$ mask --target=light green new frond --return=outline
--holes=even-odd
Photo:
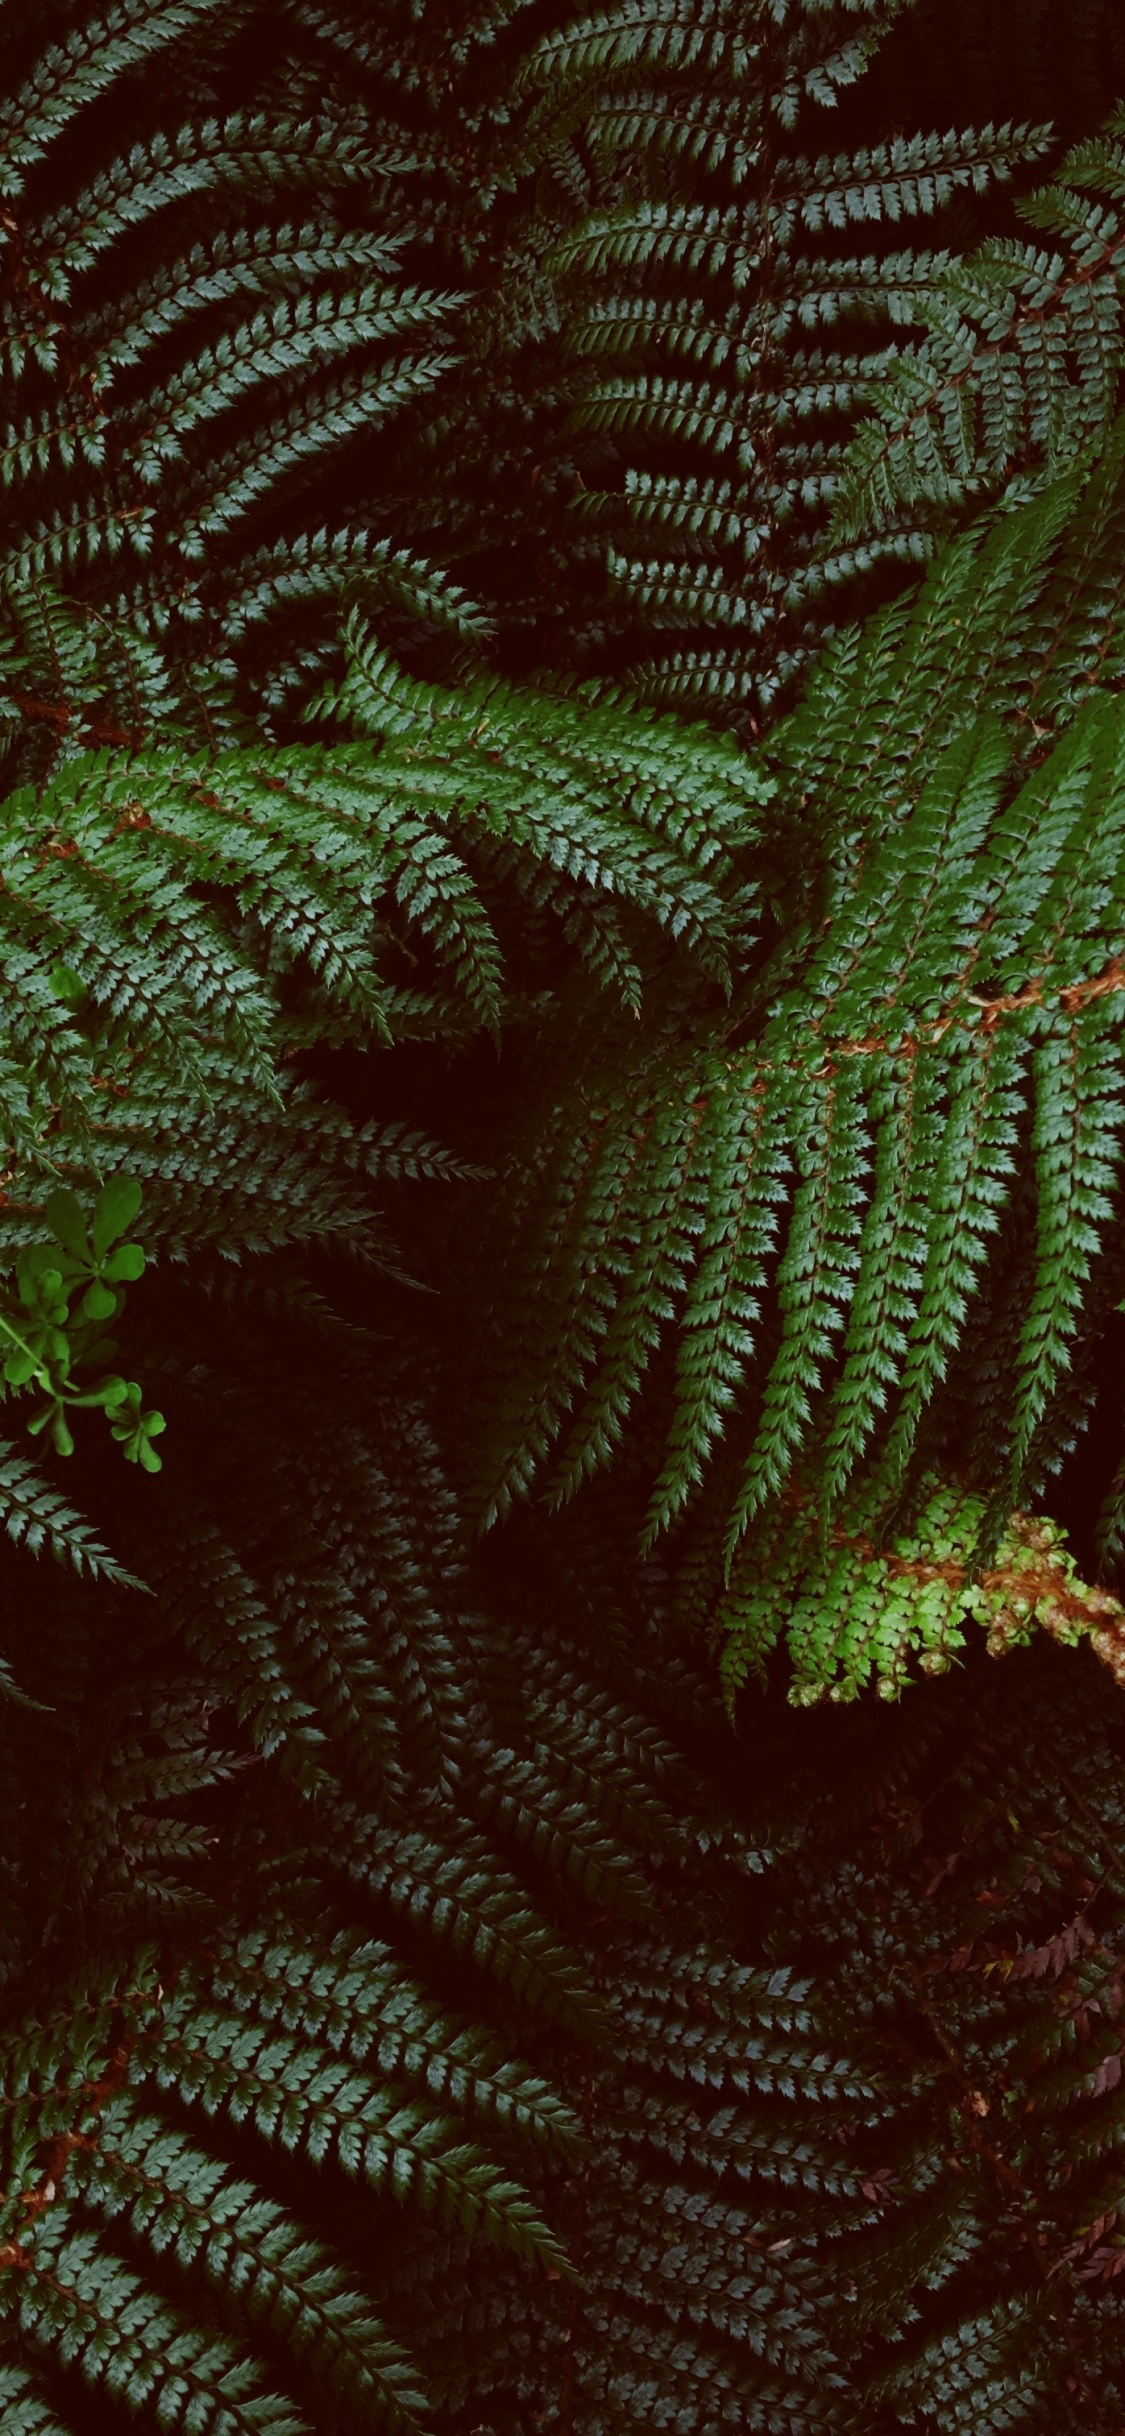
[[[1030,1495],[1063,1429],[1071,1346],[1103,1290],[1117,1222],[1121,1135],[1122,720],[1116,689],[1089,692],[1075,716],[1064,676],[1057,734],[1029,706],[1112,581],[1121,451],[1115,442],[1113,479],[1096,477],[1069,542],[1074,480],[1008,518],[984,542],[955,544],[918,595],[831,649],[803,707],[779,730],[774,764],[782,805],[810,840],[815,879],[794,889],[774,957],[738,984],[728,1013],[671,1003],[636,1044],[598,1032],[571,1054],[572,1085],[548,1083],[506,1192],[502,1298],[485,1286],[480,1510],[492,1518],[541,1480],[555,1502],[609,1462],[623,1439],[651,1485],[646,1538],[678,1525],[687,1611],[700,1618],[722,1598],[721,1550],[745,1597],[745,1563],[759,1568],[766,1605],[798,1562],[784,1503],[797,1482],[826,1529],[860,1490],[875,1570],[853,1558],[855,1610],[882,1595],[878,1535],[943,1437],[979,1359],[1000,1367],[988,1394],[1007,1399],[1008,1499]],[[1033,1176],[1040,1215],[1035,1253],[1025,1263],[1014,1237]],[[979,1352],[997,1293],[1012,1304],[996,1351]],[[773,1631],[762,1608],[747,1636],[759,1648]],[[813,1634],[808,1681],[827,1644]]]
[[[1011,1515],[996,1547],[989,1553],[987,1500],[958,1482],[928,1481],[911,1527],[880,1541],[868,1529],[861,1499],[824,1529],[806,1493],[798,1492],[741,1554],[713,1622],[729,1699],[784,1638],[793,1666],[789,1697],[797,1705],[851,1700],[870,1683],[888,1701],[899,1697],[915,1663],[929,1676],[944,1673],[956,1661],[974,1621],[986,1628],[990,1653],[998,1657],[1042,1632],[1069,1646],[1087,1640],[1119,1679],[1125,1670],[1125,1613],[1111,1593],[1083,1583],[1057,1526],[1017,1511]]]

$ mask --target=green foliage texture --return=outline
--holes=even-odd
[[[716,2436],[1118,2436],[1125,2417],[1124,1472],[1120,1387],[1125,1103],[1125,421],[1121,419],[1125,38],[1112,0],[626,0],[581,16],[555,0],[6,0],[0,85],[0,1394],[0,2420],[5,2436]]]

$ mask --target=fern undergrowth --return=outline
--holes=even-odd
[[[1125,1460],[1112,1350],[1123,1300],[1121,1011],[1125,1001],[1121,26],[1109,1],[623,0],[583,17],[527,0],[17,2],[0,26],[0,600],[0,1763],[0,2416],[5,2436],[624,2436],[640,2428],[789,2436],[1118,2436],[1125,2413],[1121,2280]]]

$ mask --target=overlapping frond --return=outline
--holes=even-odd
[[[616,479],[587,486],[581,512],[605,546],[616,666],[640,697],[756,722],[823,638],[825,623],[861,601],[878,566],[908,568],[929,550],[929,526],[909,511],[834,539],[829,522],[849,438],[881,374],[911,343],[906,335],[954,262],[948,251],[907,242],[920,222],[946,222],[959,197],[981,196],[1044,150],[1045,131],[1023,124],[897,135],[893,141],[831,151],[823,114],[886,38],[895,9],[795,9],[773,19],[752,9],[719,9],[703,23],[674,8],[612,10],[571,33],[546,36],[527,70],[543,127],[578,119],[607,183],[608,203],[575,223],[553,252],[566,303],[565,341],[581,372],[578,423]]]
[[[256,704],[300,694],[332,658],[341,557],[355,575],[396,561],[402,629],[424,631],[443,592],[442,563],[406,537],[436,520],[408,506],[435,422],[464,420],[480,363],[465,317],[487,261],[509,112],[491,63],[498,26],[472,18],[443,27],[434,61],[428,36],[404,20],[383,43],[350,10],[218,11],[209,0],[47,11],[36,30],[17,17],[4,34],[6,108],[0,138],[6,280],[0,334],[8,406],[0,479],[5,495],[0,571],[4,586],[60,582],[112,622],[131,612],[166,656],[200,680],[218,668]],[[480,192],[456,133],[467,124],[496,163]],[[452,493],[462,452],[455,444],[445,486]],[[451,78],[460,98],[447,116]]]
[[[890,2436],[922,2412],[965,2412],[986,2366],[999,2411],[1034,2409],[1062,2428],[1108,2427],[1123,2375],[1115,2290],[1121,1967],[1117,1728],[1079,1660],[1054,1655],[934,1688],[929,1703],[855,1721],[828,1768],[807,1742],[811,1720],[772,1713],[751,1799],[728,1809],[724,1841],[681,1824],[653,1870],[661,1912],[645,1926],[561,1872],[551,1894],[597,1993],[604,2035],[593,2048],[537,2018],[525,1986],[507,1983],[501,2027],[470,2022],[464,2000],[482,1981],[476,1943],[466,1946],[456,2005],[441,1988],[441,1922],[414,1896],[377,1939],[349,1924],[321,1857],[286,1866],[285,1908],[238,1932],[205,1923],[176,1962],[143,1948],[72,1983],[4,2035],[6,2212],[0,2254],[4,2399],[34,2431],[82,2425],[84,2385],[122,2430],[156,2404],[170,2427],[261,2425],[454,2429],[472,2409],[508,2436],[550,2405],[564,2373],[576,2432],[624,2431],[671,2403],[688,2431],[749,2424],[844,2436],[859,2409]],[[540,1678],[522,1728],[556,1701],[594,1733],[610,1698],[622,1729],[690,1791],[694,1771],[655,1739],[636,1667],[631,1695],[596,1688],[589,1662],[501,1623],[487,1632],[492,1685],[472,1729],[483,1762],[499,1683],[512,1731],[524,1665]],[[755,1961],[735,1958],[748,1864],[754,1872]],[[562,2235],[582,2273],[575,2283],[552,2245]]]
[[[513,885],[562,958],[572,949],[607,984],[635,1004],[644,960],[661,931],[722,968],[725,878],[747,817],[765,792],[718,739],[694,743],[666,728],[638,735],[611,713],[485,691],[463,699],[407,682],[363,641],[344,702],[373,741],[199,754],[167,745],[130,756],[111,747],[65,759],[47,786],[11,795],[4,812],[5,1127],[9,1163],[21,1161],[26,1202],[48,1133],[52,1168],[62,1152],[85,1165],[111,1164],[111,1144],[132,1139],[144,1174],[160,1176],[165,1142],[172,1186],[182,1172],[184,1111],[197,1109],[196,1156],[220,1161],[232,1123],[274,1136],[274,1153],[309,1162],[333,1127],[285,1077],[285,1060],[312,1038],[392,1039],[434,1028],[499,1024],[504,976],[496,921]],[[378,1159],[377,1136],[338,1142],[343,1168],[355,1176]]]
[[[1090,1650],[1124,1676],[1122,1605],[1027,1506],[1075,1433],[1120,1266],[1123,439],[1103,443],[1116,392],[1118,135],[1080,145],[1033,213],[1046,251],[977,243],[1044,150],[1045,79],[979,73],[980,2],[631,0],[585,18],[515,0],[476,5],[51,0],[4,12],[0,732],[0,1259],[69,1393],[69,1299],[118,1304],[95,1260],[35,1295],[108,1176],[144,1211],[119,1327],[168,1454],[142,1475],[90,1415],[0,1453],[0,2417],[16,2436],[263,2436],[632,2436],[639,2427],[885,2436],[919,2426],[1115,2436],[1125,2405],[1117,2274],[1121,2067],[1120,1729]],[[923,593],[835,643],[797,713],[748,755],[713,720],[751,734],[839,615],[890,595],[969,501],[1070,476],[940,559]],[[480,1453],[497,1506],[544,1477],[573,1508],[536,1504],[475,1550],[438,1446]],[[1088,0],[1061,102],[1121,56]],[[897,1692],[916,1661],[933,1680],[912,1701],[809,1712],[824,1693]],[[873,391],[912,437],[847,452]],[[644,698],[708,711],[692,729],[608,693],[632,663]],[[483,1284],[484,1346],[466,1326],[466,1245]],[[722,1637],[731,1726],[695,1637]],[[13,1440],[35,1347],[8,1360]],[[782,1637],[784,1686],[748,1687]],[[923,67],[964,54],[962,90]]]
[[[1019,203],[1020,216],[1053,245],[1007,238],[990,240],[966,262],[945,267],[915,314],[923,335],[887,365],[869,415],[851,443],[833,505],[830,543],[845,550],[921,513],[939,521],[966,502],[997,495],[1006,484],[1047,480],[1104,434],[1119,404],[1123,358],[1122,312],[1125,295],[1125,239],[1119,209],[1125,190],[1124,123],[1118,115],[1104,133],[1072,148],[1051,184]]]
[[[770,1514],[777,1563],[803,1569],[805,1524],[782,1527],[786,1495],[810,1496],[825,1531],[850,1497],[860,1534],[893,1508],[985,1357],[977,1344],[1024,1222],[1015,1183],[1026,1175],[1036,1211],[1035,1256],[989,1382],[993,1478],[1006,1451],[1010,1503],[1041,1482],[1058,1397],[1116,1209],[1121,1125],[1122,723],[1111,679],[1121,653],[1113,569],[1120,487],[1118,439],[1060,557],[1057,536],[1076,499],[1065,489],[1003,524],[981,551],[964,544],[940,564],[919,598],[831,656],[775,748],[779,818],[802,823],[817,857],[776,952],[717,1016],[672,1003],[635,1049],[594,1034],[571,1087],[535,1110],[503,1298],[488,1320],[499,1346],[486,1483],[495,1511],[527,1485],[557,1447],[548,1482],[560,1499],[610,1457],[638,1406],[643,1444],[666,1443],[651,1475],[650,1534],[695,1510],[692,1604],[736,1623],[748,1581],[757,1625],[738,1634],[745,1664],[769,1602],[758,1519]],[[1102,632],[1104,686],[1076,688],[1067,668],[1072,630]]]

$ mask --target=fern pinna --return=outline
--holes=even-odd
[[[36,1194],[61,1165],[80,1190],[124,1156],[145,1169],[144,1233],[158,1257],[129,1310],[130,1358],[167,1411],[172,1459],[145,1503],[100,1434],[84,1432],[67,1474],[34,1476],[16,1441],[6,1465],[10,1534],[71,1558],[31,1589],[22,1551],[10,1554],[8,1747],[16,1826],[6,1863],[2,1936],[12,2006],[31,1982],[57,1992],[11,2040],[7,2405],[25,2426],[81,2427],[87,2406],[182,2426],[479,2424],[517,2431],[533,2410],[594,2432],[675,2410],[684,2425],[847,2426],[857,2390],[891,2429],[987,2372],[1006,2411],[1012,2381],[1045,2412],[1089,2409],[1060,2368],[1055,2298],[1026,2297],[1021,2233],[983,2294],[977,2262],[996,2251],[992,2188],[935,2202],[909,2269],[886,2200],[929,2192],[948,2143],[949,2080],[912,2081],[903,2124],[902,2025],[877,2005],[860,2043],[805,1980],[786,1877],[776,1926],[764,1895],[804,1826],[748,1828],[730,1788],[675,1751],[667,1716],[696,1712],[712,1755],[722,1730],[679,1662],[632,1617],[615,1632],[606,1584],[558,1574],[565,1542],[551,1543],[490,1624],[462,1576],[457,1518],[406,1381],[418,1338],[393,1245],[372,1235],[371,1185],[456,1167],[393,1121],[360,1136],[304,1063],[313,1044],[438,1035],[455,1051],[482,1024],[549,1047],[552,999],[585,965],[602,984],[602,1037],[621,1006],[723,1007],[725,969],[796,882],[776,858],[768,886],[749,887],[744,848],[764,844],[785,770],[833,765],[832,699],[855,760],[908,807],[949,753],[998,636],[1060,604],[1031,719],[1020,669],[998,708],[1037,756],[1052,701],[1068,737],[1069,639],[1098,627],[1112,668],[1113,600],[1103,581],[1118,497],[1110,459],[1073,530],[1084,585],[1052,556],[1062,501],[1008,524],[983,562],[963,548],[922,599],[832,664],[768,769],[709,733],[486,686],[463,698],[397,678],[357,624],[348,676],[324,712],[362,737],[231,755],[78,756],[11,806],[9,1012],[15,1042],[42,1026],[54,1093],[19,1104],[5,1220],[12,1249],[40,1227]],[[1068,2212],[1073,2146],[1063,2145],[1055,2243],[1104,2382],[1115,2378],[1113,2302],[1081,2289],[1099,2240]],[[958,1586],[988,1602],[995,1642],[1019,1637],[1027,1585],[1004,1550],[972,1591],[979,1510],[963,1513]],[[1063,1595],[1116,1646],[1117,1609],[1070,1589],[1065,1572],[1041,1595],[1048,1632]],[[951,668],[947,638],[978,586],[990,602]],[[331,1252],[367,1251],[371,1282],[341,1302],[341,1272]],[[1030,1823],[1015,1873],[1022,1894],[1054,1829]],[[550,1582],[565,1616],[531,1632],[520,1610]],[[1070,1949],[1038,1913],[1014,1955]],[[1111,2048],[1087,2072],[1090,2102],[1114,2096]],[[621,2190],[637,2193],[637,2239],[622,2238]],[[627,1503],[597,1533],[605,1546],[627,1534]],[[933,720],[900,720],[917,687]],[[597,1658],[573,1640],[585,1604]],[[862,1582],[855,1646],[870,1663]],[[1094,1731],[1082,1689],[1075,1748]]]
[[[701,749],[669,730],[637,735],[615,712],[522,700],[491,684],[464,698],[403,680],[357,628],[352,672],[336,707],[366,738],[201,757],[172,743],[148,756],[79,753],[44,787],[9,797],[3,838],[5,1003],[3,1098],[8,1151],[3,1229],[12,1252],[36,1232],[38,1203],[59,1177],[85,1194],[106,1172],[127,1167],[145,1188],[147,1238],[167,1256],[222,1263],[329,1242],[378,1264],[369,1188],[379,1174],[455,1172],[457,1164],[399,1123],[356,1125],[313,1079],[309,1052],[412,1040],[456,1041],[517,1018],[572,961],[633,1007],[662,933],[717,975],[724,967],[733,842],[761,789],[719,738]],[[515,955],[510,1002],[500,937]],[[624,773],[632,796],[627,810],[615,798]]]
[[[1000,281],[1052,295],[1060,340],[1040,364],[1006,355],[1005,414],[1030,423],[1033,455],[1057,453],[1059,414],[1086,429],[1100,410],[1088,374],[1114,348],[1116,277],[1108,250],[1092,316],[1083,253],[1113,217],[1113,157],[1087,149],[1073,170],[1106,199],[1077,214],[1071,190],[1043,199],[1079,269],[1016,249],[964,267],[996,181],[1026,181],[1048,138],[1031,124],[925,131],[929,84],[894,47],[922,10],[882,6],[684,12],[646,1],[587,19],[532,20],[521,5],[441,13],[294,5],[279,12],[125,2],[13,19],[5,37],[3,346],[11,425],[0,465],[6,502],[0,573],[9,587],[60,581],[88,603],[87,651],[106,647],[123,613],[137,622],[204,722],[229,719],[229,691],[284,720],[332,658],[340,585],[362,582],[399,647],[484,641],[494,625],[509,662],[595,665],[654,698],[759,718],[835,619],[911,568],[941,527],[949,484],[884,473],[845,465],[846,443],[887,371],[934,388],[933,350],[963,349]],[[47,648],[25,673],[24,707],[49,730],[81,708],[70,668]],[[887,46],[916,131],[885,138],[863,116],[864,77]],[[134,733],[144,709],[117,668],[110,724]],[[977,444],[977,482],[1004,451],[990,427]]]
[[[746,1817],[710,1695],[646,1615],[660,1581],[642,1572],[625,1613],[596,1550],[628,1545],[628,1505],[605,1510],[588,1547],[533,1537],[501,1571],[497,1617],[465,1574],[461,1526],[407,1379],[428,1357],[392,1241],[372,1236],[371,1189],[414,1172],[456,1191],[456,1165],[391,1123],[363,1139],[300,1068],[308,1043],[503,1025],[511,1043],[550,1041],[549,973],[564,994],[585,960],[609,1010],[658,993],[718,995],[753,911],[738,850],[771,815],[770,775],[717,736],[490,686],[465,699],[397,678],[357,626],[347,682],[326,708],[368,738],[228,756],[80,756],[12,805],[12,1026],[46,1020],[68,1048],[51,1108],[23,1110],[5,1220],[13,1244],[33,1231],[44,1160],[85,1189],[106,1152],[147,1159],[142,1224],[157,1259],[129,1300],[129,1357],[168,1415],[170,1461],[142,1498],[100,1431],[83,1431],[66,1473],[35,1479],[13,1441],[9,1503],[7,1777],[18,1788],[0,1915],[10,2018],[31,1984],[36,2016],[7,2035],[9,2213],[0,2250],[12,2425],[82,2428],[91,2394],[104,2415],[204,2428],[494,2425],[624,2429],[674,2409],[682,2425],[852,2426],[857,2392],[890,2430],[978,2370],[1069,2410],[1053,2339],[1059,2309],[1026,2294],[1020,2235],[983,2295],[974,2261],[996,2249],[993,2184],[948,2192],[949,2074],[901,2071],[918,2016],[851,1999],[835,1952],[819,1988],[801,1946],[822,1939],[820,1875],[803,1888],[803,1837],[840,1833],[848,1877],[854,1822]],[[960,1587],[985,1605],[995,1647],[1022,1636],[1029,1583],[1010,1553],[972,1586],[978,1511],[960,1515]],[[152,906],[180,945],[142,1029],[99,972],[119,971]],[[1053,2238],[1106,2379],[1114,2378],[1115,2313],[1081,2290],[1089,2245],[1066,2183]],[[1051,568],[1045,513],[1006,531],[994,585],[1034,616]],[[235,1124],[224,1098],[232,1069],[277,1168],[199,1189]],[[1118,1638],[1119,1609],[1055,1567],[1039,1620]],[[880,1879],[865,1889],[853,1965],[864,1984],[882,1950]],[[931,603],[870,646],[887,694],[903,679],[901,629],[926,634]],[[415,906],[399,877],[422,873],[426,820],[442,823],[441,882]],[[181,1062],[175,1143],[153,1123],[173,1041]],[[1054,1830],[1034,1817],[1014,1873],[1020,1896]],[[892,2212],[926,2195],[922,2229],[906,2262]],[[409,943],[431,961],[429,990],[394,988]],[[1099,1702],[1076,1676],[1075,1746],[1085,1754]],[[342,1299],[341,1251],[366,1249],[371,1282]],[[30,1586],[23,1539],[70,1557]],[[1114,2096],[1109,2047],[1086,2072],[1091,2101]],[[366,936],[322,943],[366,904]],[[108,1074],[119,1106],[106,1124],[96,1086]],[[55,864],[72,893],[36,894]],[[1116,496],[1109,468],[1088,529]],[[319,1167],[294,1194],[294,1158]],[[888,714],[872,680],[873,734]]]
[[[520,6],[435,13],[294,5],[281,12],[125,2],[13,19],[5,36],[3,344],[9,411],[0,574],[9,587],[60,581],[88,603],[87,657],[130,616],[206,722],[229,719],[229,695],[290,718],[332,656],[341,584],[364,584],[393,643],[417,649],[499,637],[508,660],[597,666],[654,698],[758,719],[836,620],[925,555],[958,487],[991,479],[1013,449],[988,406],[977,438],[945,429],[964,351],[1024,290],[1028,341],[1002,349],[1003,417],[1037,460],[1098,420],[1115,361],[1114,147],[1088,145],[1036,209],[1064,240],[1054,258],[1006,242],[965,266],[998,180],[1026,183],[1049,138],[1031,123],[926,131],[931,73],[909,65],[915,7],[692,11],[642,4],[543,23]],[[47,648],[25,672],[24,707],[49,730],[81,709],[70,668]],[[912,126],[887,140],[864,107],[865,72],[886,55]],[[888,372],[910,429],[846,447]],[[134,733],[145,708],[116,668],[110,724]],[[1114,93],[1093,80],[1090,131]],[[1044,310],[1058,343],[1031,344]],[[918,457],[937,429],[940,472]]]
[[[20,596],[59,583],[87,606],[87,650],[121,660],[112,637],[123,619],[139,627],[167,691],[185,693],[205,728],[230,719],[229,698],[284,720],[334,658],[341,586],[361,583],[399,646],[483,640],[499,613],[525,658],[528,626],[564,644],[582,558],[566,537],[574,451],[565,428],[570,389],[543,247],[590,191],[573,148],[530,145],[512,83],[526,37],[522,0],[480,10],[330,5],[162,0],[53,0],[44,11],[7,15],[0,42],[5,100],[0,118],[0,338],[9,426],[0,459],[0,580]],[[85,707],[47,641],[21,685],[24,713],[50,729]],[[134,734],[151,710],[115,667],[111,724]]]

